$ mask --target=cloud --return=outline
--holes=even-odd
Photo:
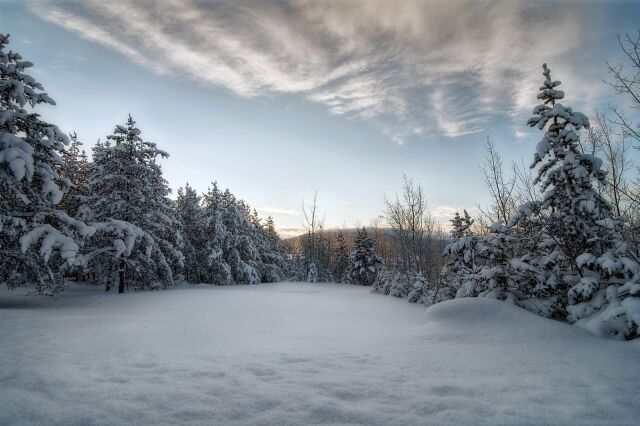
[[[451,224],[450,220],[454,218],[456,212],[463,214],[464,208],[460,207],[444,206],[440,205],[442,206],[437,206],[431,210],[431,212],[437,223],[441,224],[447,230],[451,228]],[[476,207],[471,208],[466,208],[466,210],[471,216],[473,218],[477,217],[480,212]]]
[[[300,215],[300,212],[296,210],[290,209],[285,209],[273,207],[261,207],[256,210],[262,213],[272,214],[291,215]]]
[[[289,238],[301,235],[305,232],[303,228],[283,228],[278,227],[276,230],[282,239],[283,238]]]
[[[505,1],[484,2],[448,0],[430,1],[410,0],[389,2],[381,0],[264,2],[256,1],[213,2],[189,0],[168,0],[155,2],[86,0],[82,2],[37,2],[30,4],[31,10],[42,18],[119,52],[132,61],[157,73],[189,78],[200,84],[225,88],[240,96],[249,98],[282,93],[294,93],[325,105],[330,113],[371,123],[396,144],[404,144],[408,139],[435,136],[457,137],[482,131],[496,116],[519,123],[535,101],[535,95],[541,79],[541,62],[549,62],[568,74],[574,58],[589,41],[588,7],[575,3],[570,4]],[[571,75],[577,98],[587,101],[597,99],[598,90],[591,90],[584,80],[599,81],[599,76],[585,67],[584,73]]]
[[[440,223],[447,223],[449,219],[453,218],[456,212],[462,213],[463,209],[449,206],[436,206],[431,212],[434,218]]]

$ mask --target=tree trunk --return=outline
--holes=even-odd
[[[119,272],[119,283],[118,292],[119,294],[124,293],[125,285],[125,265],[126,267],[124,260],[121,260]]]

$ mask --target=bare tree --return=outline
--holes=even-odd
[[[640,29],[637,34],[633,36],[627,33],[623,35],[619,34],[618,37],[619,46],[626,59],[627,67],[621,64],[617,65],[613,65],[607,62],[609,72],[611,79],[604,79],[604,82],[611,86],[616,92],[626,98],[630,104],[630,108],[636,111],[640,111]],[[635,140],[636,144],[636,148],[640,148],[640,126],[632,122],[629,116],[625,113],[623,108],[613,106],[611,109],[616,118],[614,123],[621,127],[627,136]]]
[[[605,192],[611,203],[616,216],[628,218],[630,211],[637,202],[636,194],[632,194],[627,177],[628,171],[634,165],[629,156],[629,140],[626,136],[626,132],[618,132],[611,127],[612,123],[602,114],[598,113],[596,117],[596,122],[597,126],[592,126],[590,132],[590,139],[593,139],[596,147],[596,153],[604,159],[606,168],[608,172]]]
[[[608,122],[621,130],[608,133],[616,136],[617,143],[610,143],[604,147],[605,156],[610,174],[609,178],[611,186],[610,191],[614,208],[620,215],[626,219],[627,227],[625,234],[628,241],[632,242],[632,249],[636,255],[640,255],[640,242],[638,238],[640,226],[640,178],[636,177],[630,185],[624,174],[632,167],[627,154],[629,140],[635,149],[640,149],[640,123],[632,121],[633,114],[629,114],[620,106],[613,106],[609,108],[615,117]],[[614,65],[608,62],[609,78],[603,79],[606,84],[610,85],[636,115],[640,112],[640,30],[635,34],[618,34],[618,40],[619,46],[624,56],[624,64]],[[603,144],[607,144],[606,135],[602,134]],[[612,167],[615,163],[617,167],[614,177]],[[635,172],[640,175],[640,167]],[[616,205],[616,199],[621,201]]]
[[[422,186],[416,183],[404,174],[402,197],[396,195],[394,199],[385,198],[386,209],[385,218],[396,236],[398,248],[401,256],[402,266],[404,270],[422,271],[424,266],[425,254],[427,247],[425,236],[428,226],[433,220],[427,208],[427,203]]]
[[[538,188],[534,182],[535,177],[532,169],[524,164],[524,160],[519,163],[514,162],[512,165],[513,176],[515,180],[515,186],[513,196],[515,206],[516,205],[538,201],[541,195]]]
[[[516,178],[513,176],[506,177],[502,159],[496,148],[495,142],[488,136],[485,143],[486,151],[485,162],[481,167],[486,185],[492,198],[492,202],[490,206],[484,209],[478,206],[481,213],[481,223],[487,223],[490,225],[496,222],[506,224],[517,208],[516,202],[514,198],[514,191],[516,187]]]
[[[320,218],[319,214],[318,197],[320,189],[319,187],[314,187],[313,190],[312,202],[308,205],[303,199],[302,208],[304,221],[303,222],[303,226],[307,233],[309,240],[309,260],[315,263],[316,259],[318,246],[318,233],[323,229],[324,217]]]
[[[373,237],[376,243],[376,253],[386,260],[390,260],[393,251],[388,237],[387,236],[388,234],[386,230],[383,226],[384,216],[380,215],[370,220],[370,228],[372,232]]]

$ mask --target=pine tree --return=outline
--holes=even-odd
[[[87,256],[87,265],[99,275],[110,277],[118,265],[118,292],[123,292],[129,281],[138,286],[151,287],[172,285],[174,274],[183,267],[182,242],[178,221],[174,217],[175,205],[168,197],[170,190],[157,161],[157,157],[168,157],[167,153],[158,149],[154,143],[145,141],[140,137],[141,131],[135,126],[135,122],[130,115],[125,126],[117,125],[113,134],[107,137],[107,143],[95,146],[89,186],[89,195],[86,205],[81,207],[80,216],[94,223],[110,223],[114,226],[103,228],[107,234],[92,240]],[[107,258],[97,255],[112,246],[110,232],[121,233],[121,229],[127,229],[130,235],[136,235],[145,241],[145,251],[137,250],[134,243],[132,250],[115,250],[116,258]]]
[[[337,245],[333,254],[333,262],[334,266],[333,275],[336,282],[347,283],[350,281],[349,272],[351,264],[350,263],[348,247],[344,235],[342,231],[339,231],[336,240]]]
[[[263,226],[258,231],[258,236],[260,240],[264,242],[264,247],[261,251],[263,275],[263,282],[274,282],[283,280],[289,274],[287,261],[288,255],[288,250],[280,238],[276,231],[275,224],[273,219],[270,215]]]
[[[515,238],[511,235],[509,227],[502,225],[499,221],[490,226],[490,234],[483,238],[478,245],[478,255],[483,261],[478,273],[470,275],[465,284],[457,293],[457,297],[475,296],[495,298],[501,300],[507,300],[513,303],[521,297],[521,284],[514,273],[513,263],[516,259],[513,249]]]
[[[224,206],[222,200],[222,194],[218,188],[217,184],[215,181],[204,196],[203,200],[205,216],[205,236],[206,244],[205,249],[207,257],[207,268],[208,280],[210,284],[226,285],[234,283],[231,271],[231,268],[225,260],[224,249],[228,239],[228,230],[223,222],[224,210]]]
[[[257,262],[259,255],[252,239],[252,227],[249,216],[250,215],[248,207],[242,201],[238,201],[230,191],[226,189],[221,198],[223,207],[222,213],[222,219],[227,231],[226,237],[223,248],[223,255],[227,264],[230,266],[234,283],[256,284],[260,282],[260,278],[257,268]]]
[[[373,284],[379,271],[383,268],[384,264],[383,259],[376,254],[375,245],[375,241],[368,236],[366,229],[363,226],[358,232],[355,242],[355,249],[350,256],[351,264],[350,275],[354,282],[369,286]]]
[[[544,315],[575,322],[600,333],[627,338],[637,337],[640,318],[639,265],[628,255],[626,245],[621,236],[621,221],[613,216],[611,207],[593,184],[604,184],[606,174],[602,169],[602,160],[581,152],[577,131],[590,126],[587,117],[561,104],[564,94],[558,87],[561,82],[552,80],[546,63],[543,67],[544,83],[538,96],[542,103],[534,108],[533,117],[528,120],[528,125],[545,131],[544,136],[537,146],[532,167],[537,167],[538,174],[535,180],[543,193],[542,201],[525,204],[509,222],[510,228],[529,228],[539,235],[537,244],[522,257],[515,259],[515,265],[529,271],[529,277],[537,277],[520,284],[518,297],[530,296],[520,304]]]
[[[80,207],[84,202],[88,193],[87,185],[89,181],[90,163],[86,154],[81,148],[83,144],[79,139],[75,132],[69,135],[70,140],[70,144],[62,153],[62,166],[60,170],[60,175],[69,189],[65,193],[59,205],[63,209],[72,217],[77,215]]]
[[[478,245],[477,237],[472,233],[471,228],[474,222],[465,209],[462,216],[456,211],[454,218],[450,220],[452,224],[449,241],[444,250],[444,255],[448,260],[442,269],[441,274],[440,287],[438,291],[439,296],[444,299],[455,297],[460,297],[473,296],[477,295],[476,284],[476,274],[478,273],[477,256]]]
[[[184,243],[183,253],[185,258],[184,265],[184,274],[187,281],[199,283],[205,280],[207,264],[206,241],[206,219],[204,210],[201,204],[202,198],[187,182],[185,186],[178,189],[176,203],[176,215],[180,225],[180,229]]]
[[[41,120],[38,114],[24,109],[27,104],[33,109],[41,103],[56,104],[43,90],[42,84],[23,72],[34,64],[23,60],[20,54],[4,50],[9,42],[9,35],[0,35],[0,282],[5,282],[9,288],[33,283],[38,293],[56,293],[63,289],[62,272],[75,262],[81,240],[89,236],[96,230],[73,218],[57,206],[68,188],[67,181],[60,178],[61,156],[69,139],[56,126]]]

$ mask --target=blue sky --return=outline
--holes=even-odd
[[[589,115],[619,101],[600,80],[606,73],[606,61],[619,62],[616,34],[637,31],[640,2],[607,2],[364,1],[302,2],[268,1],[86,1],[80,2],[0,2],[0,29],[13,35],[10,47],[34,63],[33,73],[58,105],[39,109],[42,115],[66,131],[76,131],[88,146],[108,134],[131,113],[147,138],[172,154],[162,165],[173,189],[187,182],[202,192],[214,179],[256,207],[262,215],[273,215],[283,235],[301,227],[300,206],[315,185],[321,187],[320,202],[328,226],[365,224],[382,212],[384,197],[399,191],[403,172],[423,184],[432,210],[445,223],[455,209],[468,208],[487,201],[480,171],[485,137],[491,135],[507,162],[531,159],[539,132],[524,127],[541,81],[541,63],[548,62],[555,78],[563,81],[567,104]]]

